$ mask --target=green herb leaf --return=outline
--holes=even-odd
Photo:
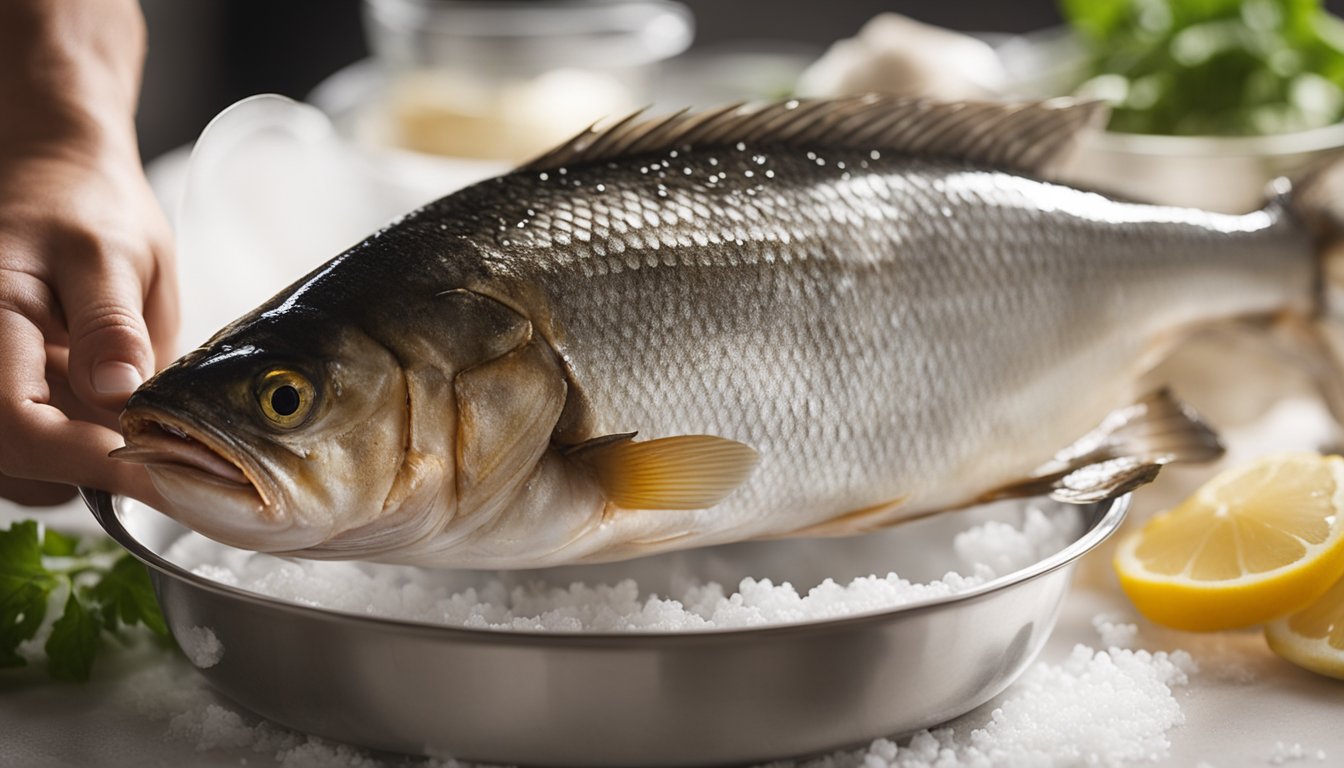
[[[139,623],[159,635],[167,635],[168,630],[155,598],[152,585],[146,567],[127,553],[117,560],[109,571],[92,587],[90,594],[99,603],[104,627],[114,630],[118,621],[127,627]]]
[[[1084,48],[1087,61],[1078,89],[1112,101],[1111,131],[1185,135],[1257,135],[1303,130],[1330,124],[1344,118],[1344,24],[1326,12],[1320,0],[1059,0],[1062,12]]]
[[[48,658],[48,672],[53,679],[84,682],[90,677],[94,658],[100,644],[100,629],[94,617],[83,605],[77,595],[77,591],[73,589],[66,602],[63,615],[53,625],[51,634],[44,647]]]
[[[1131,8],[1129,0],[1060,0],[1060,8],[1065,19],[1079,31],[1092,39],[1104,39],[1110,36],[1124,21]]]
[[[25,666],[27,660],[16,651],[21,644],[33,638],[42,625],[53,590],[60,586],[69,590],[60,617],[51,625],[51,633],[44,645],[49,676],[57,680],[83,681],[89,678],[96,653],[103,643],[103,632],[115,633],[138,624],[152,631],[166,648],[173,643],[157,604],[147,568],[107,538],[77,538],[48,530],[39,535],[40,527],[35,521],[21,521],[0,532],[0,668]],[[108,556],[120,551],[120,557]]]
[[[59,581],[45,569],[41,561],[41,549],[38,539],[38,524],[32,520],[13,524],[7,531],[0,531],[0,668],[23,666],[25,661],[16,651],[19,644],[33,637],[41,625],[46,613],[48,596]]]
[[[79,544],[79,540],[48,528],[44,531],[41,549],[41,555],[51,557],[70,557],[75,555]]]

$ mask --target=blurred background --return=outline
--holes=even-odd
[[[363,160],[389,211],[403,210],[538,155],[596,120],[652,106],[654,113],[792,96],[833,96],[874,91],[942,98],[1021,99],[1073,95],[1106,100],[1114,107],[1106,131],[1084,137],[1075,163],[1060,174],[1066,181],[1156,202],[1235,212],[1259,207],[1267,180],[1298,171],[1344,144],[1344,0],[903,0],[286,0],[283,4],[258,0],[143,0],[149,29],[149,51],[138,121],[143,155],[149,161],[189,144],[220,109],[255,93],[276,93],[309,102],[331,120],[350,154]]]
[[[1270,179],[1299,172],[1344,148],[1344,0],[476,0],[142,0],[149,28],[149,50],[138,123],[151,181],[177,222],[186,296],[232,296],[215,310],[189,319],[185,340],[200,339],[274,290],[396,215],[539,154],[596,120],[652,105],[655,112],[787,96],[827,96],[875,91],[946,98],[1016,99],[1076,95],[1107,100],[1114,109],[1105,130],[1085,132],[1070,166],[1057,170],[1059,180],[1146,201],[1232,212],[1260,208]],[[1202,411],[1223,425],[1249,422],[1287,391],[1311,392],[1302,373],[1242,364],[1235,397],[1195,399]],[[1188,383],[1184,393],[1216,393],[1228,344],[1194,346],[1158,378]],[[216,114],[241,98],[275,92],[306,103],[256,99],[229,113],[189,160],[185,149]]]
[[[142,0],[150,33],[150,48],[138,121],[142,152],[146,160],[194,139],[206,122],[224,107],[248,95],[270,91],[302,99],[328,75],[369,55],[369,45],[361,20],[361,0],[191,0]],[[738,42],[764,43],[819,55],[830,42],[855,34],[864,23],[879,13],[893,11],[951,29],[1022,33],[1061,23],[1055,0],[954,0],[942,2],[923,0],[686,0],[696,22],[692,50],[716,50]]]

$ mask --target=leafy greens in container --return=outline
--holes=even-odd
[[[1344,117],[1344,22],[1325,11],[1320,0],[1061,0],[1061,10],[1083,47],[1085,56],[1084,78],[1076,93],[1110,100],[1114,109],[1108,129],[1119,132],[1184,135],[1260,135],[1305,130],[1332,124]]]

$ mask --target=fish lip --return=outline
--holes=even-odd
[[[220,432],[204,425],[181,418],[162,408],[142,405],[123,412],[120,420],[126,446],[109,453],[114,458],[183,473],[217,486],[227,492],[248,492],[257,498],[263,510],[273,510],[271,495],[267,491],[264,471]],[[160,447],[146,446],[145,442],[158,443]]]

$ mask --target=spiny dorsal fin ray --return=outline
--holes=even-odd
[[[518,170],[542,171],[676,149],[732,146],[738,143],[821,149],[846,149],[936,156],[1031,174],[1045,174],[1066,155],[1081,131],[1101,121],[1107,109],[1102,102],[1065,99],[1015,103],[961,101],[945,102],[873,94],[832,99],[775,102],[763,105],[734,105],[706,112],[682,111],[669,116],[643,120],[641,110],[602,130],[593,126]]]

